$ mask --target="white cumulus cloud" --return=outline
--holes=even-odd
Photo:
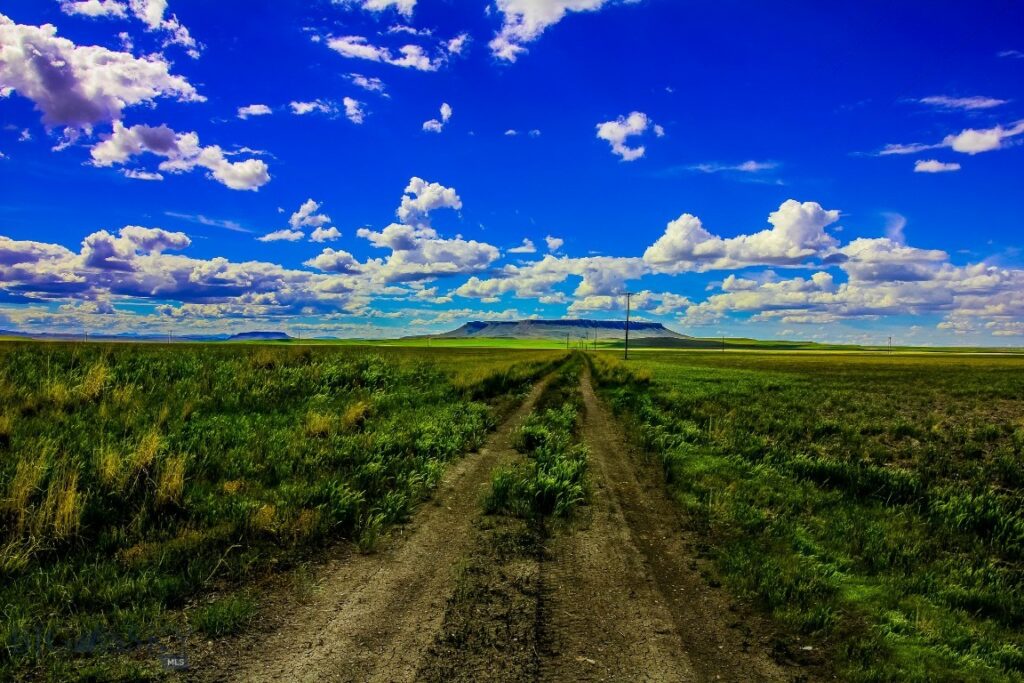
[[[31,100],[42,114],[45,126],[66,126],[76,129],[91,130],[92,125],[120,120],[124,109],[138,104],[152,104],[158,97],[171,97],[181,101],[201,102],[205,100],[185,78],[170,74],[170,65],[161,55],[150,55],[143,58],[97,46],[80,46],[57,35],[57,29],[51,25],[34,26],[17,24],[0,13],[0,90],[17,93]]]
[[[624,161],[633,161],[644,156],[646,149],[643,145],[631,147],[627,144],[629,138],[643,135],[653,123],[645,113],[635,111],[626,116],[621,116],[614,120],[597,124],[597,137],[610,143],[613,154],[618,155]],[[660,127],[656,126],[655,132],[659,137],[665,133],[657,134]]]
[[[915,160],[914,171],[918,173],[938,173],[959,171],[961,167],[960,163],[950,162],[943,162],[933,159],[928,160]]]
[[[183,173],[191,171],[198,167],[206,169],[213,179],[234,190],[256,190],[269,182],[270,177],[267,165],[263,160],[252,158],[236,162],[229,161],[221,148],[217,145],[201,147],[197,133],[178,133],[165,125],[154,127],[140,125],[126,127],[116,120],[112,133],[91,148],[92,163],[96,166],[105,167],[124,164],[134,157],[148,152],[166,159],[158,165],[160,171],[171,173]]]

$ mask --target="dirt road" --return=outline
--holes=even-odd
[[[481,499],[494,467],[516,456],[511,444],[512,431],[530,411],[543,388],[544,382],[536,385],[522,405],[499,427],[479,453],[467,456],[450,466],[432,501],[422,506],[403,535],[374,555],[351,555],[338,563],[319,579],[319,588],[308,602],[280,606],[291,611],[276,631],[235,645],[233,649],[196,671],[200,680],[316,682],[397,682],[414,680],[422,656],[437,634],[460,560],[472,544],[473,521],[479,516]]]
[[[198,680],[265,681],[478,681],[660,681],[806,681],[818,679],[813,669],[778,663],[771,654],[774,638],[770,623],[737,606],[724,591],[709,586],[683,532],[677,507],[668,499],[659,470],[630,449],[617,422],[594,392],[588,370],[580,380],[585,409],[581,438],[588,444],[592,498],[575,523],[544,541],[524,531],[530,526],[525,520],[481,517],[480,500],[495,467],[518,457],[511,445],[511,433],[532,408],[544,388],[540,384],[477,454],[452,465],[432,502],[424,505],[402,537],[376,555],[349,555],[322,573],[319,590],[303,605],[281,601],[285,614],[276,630],[235,643],[229,653],[213,658]]]
[[[667,498],[656,471],[633,456],[616,420],[594,394],[590,374],[585,372],[581,388],[586,411],[582,437],[589,447],[592,488],[589,523],[571,533],[556,536],[541,570],[543,630],[548,651],[541,657],[541,681],[790,681],[807,672],[777,664],[768,654],[768,642],[756,642],[749,625],[744,630],[726,595],[710,587],[693,567],[675,507]]]

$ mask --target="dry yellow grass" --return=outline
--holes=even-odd
[[[365,401],[357,401],[348,407],[345,411],[342,417],[342,424],[345,429],[349,430],[360,427],[365,422],[371,411],[371,406],[369,402]]]
[[[45,528],[49,529],[54,537],[63,540],[71,537],[77,532],[80,525],[82,510],[84,506],[84,495],[78,490],[78,471],[70,471],[53,478],[48,488],[47,496],[40,515],[36,521],[40,536]]]
[[[333,427],[334,420],[332,416],[328,414],[316,411],[311,411],[307,414],[306,421],[306,431],[308,435],[315,437],[323,437],[329,435]]]
[[[271,504],[262,504],[250,517],[249,522],[251,527],[255,530],[266,532],[273,532],[276,525],[277,511],[275,506]]]
[[[164,462],[157,487],[156,494],[158,503],[162,504],[179,502],[184,489],[186,464],[186,457],[180,455],[168,459]]]
[[[97,452],[96,459],[96,467],[97,473],[102,483],[110,490],[118,490],[122,473],[122,458],[118,451],[110,447],[103,447]]]
[[[96,400],[101,394],[110,376],[110,371],[104,361],[100,360],[92,365],[87,372],[79,388],[80,395],[89,400]]]
[[[41,484],[47,470],[47,460],[45,456],[40,456],[32,460],[20,460],[16,467],[14,476],[10,484],[7,497],[4,503],[6,508],[16,516],[17,520],[15,527],[17,535],[23,533],[27,527],[30,501],[36,492],[40,490]]]
[[[0,415],[0,445],[5,445],[9,443],[13,435],[14,427],[14,418],[9,414]]]
[[[161,441],[159,433],[156,428],[152,428],[140,439],[132,456],[132,464],[133,474],[137,474],[143,470],[148,469],[155,459],[159,451],[161,445]]]

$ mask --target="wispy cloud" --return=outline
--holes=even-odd
[[[210,218],[201,214],[192,214],[170,211],[166,211],[165,215],[171,217],[201,225],[220,228],[235,232],[246,233],[252,233],[252,231],[244,227],[239,223],[232,220],[216,219]]]

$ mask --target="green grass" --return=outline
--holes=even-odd
[[[72,344],[0,343],[0,605],[0,680],[33,674],[47,679],[102,678],[124,664],[118,653],[194,626],[213,636],[235,631],[247,622],[252,600],[231,592],[259,573],[282,568],[332,539],[349,539],[369,551],[389,525],[403,521],[439,480],[447,462],[480,445],[501,414],[564,354],[536,351],[185,344]],[[214,590],[226,597],[184,614],[185,604]]]
[[[487,514],[506,514],[524,518],[569,517],[576,506],[587,500],[587,447],[579,442],[578,430],[582,409],[582,399],[579,392],[579,376],[582,365],[582,356],[576,353],[571,361],[563,365],[544,391],[532,413],[526,419],[515,436],[515,448],[529,457],[526,463],[500,468],[493,474],[491,491],[483,504]]]
[[[638,437],[662,462],[672,492],[687,514],[690,526],[702,535],[719,574],[732,590],[754,600],[792,628],[822,637],[830,646],[843,681],[1004,681],[1024,678],[1024,412],[1024,362],[1014,357],[925,356],[821,354],[719,354],[651,351],[625,364],[606,354],[596,354],[595,374],[618,412],[631,420]]]

